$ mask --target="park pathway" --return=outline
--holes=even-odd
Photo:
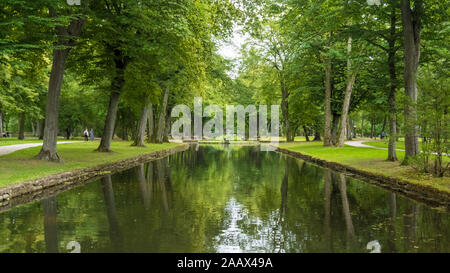
[[[38,147],[43,145],[43,143],[28,143],[26,144],[19,144],[15,145],[1,146],[0,149],[0,156],[6,155],[12,153],[16,151],[34,147]],[[76,143],[81,141],[62,141],[57,143],[57,144]]]
[[[379,147],[363,144],[363,142],[367,142],[371,140],[357,140],[355,141],[346,141],[345,144],[354,147],[365,148],[369,148],[383,150],[388,150],[388,148]],[[405,151],[402,149],[395,149],[398,151]]]

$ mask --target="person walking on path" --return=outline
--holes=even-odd
[[[84,131],[85,142],[86,141],[90,140],[89,139],[89,133],[87,127]]]
[[[90,140],[93,141],[94,141],[94,130],[91,128],[89,135],[90,136]]]

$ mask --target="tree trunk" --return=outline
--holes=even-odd
[[[325,66],[325,110],[324,108],[325,114],[325,120],[324,137],[324,141],[323,145],[326,146],[331,146],[332,144],[331,123],[331,116],[332,118],[331,107],[332,79],[332,72],[331,61],[330,58]]]
[[[289,111],[288,96],[289,96],[287,88],[285,83],[283,79],[281,82],[282,96],[282,103],[281,107],[282,109],[282,113],[284,120],[286,139],[287,142],[292,142],[293,140],[291,135],[291,131],[289,119]]]
[[[351,119],[349,117],[347,125],[347,140],[352,140],[352,139],[353,123]]]
[[[389,133],[388,156],[388,161],[397,161],[398,159],[396,153],[396,139],[397,135],[396,124],[396,100],[395,96],[397,85],[397,80],[395,64],[395,23],[396,19],[395,12],[395,7],[393,7],[391,18],[391,35],[392,39],[389,42],[389,55],[388,59],[390,79],[390,87],[388,99],[389,109],[388,117],[389,121]]]
[[[374,119],[372,118],[370,122],[371,122],[371,138],[374,138]]]
[[[411,10],[410,0],[402,0],[401,9],[403,30],[404,46],[404,71],[405,93],[407,100],[404,111],[405,121],[405,163],[409,157],[417,155],[419,152],[418,136],[417,119],[417,111],[416,106],[418,93],[417,86],[417,73],[420,57],[420,45],[421,23],[421,19],[423,12],[423,0],[416,0],[414,6],[414,11]]]
[[[306,140],[308,143],[310,140],[308,134],[308,130],[306,126],[303,126],[303,128]]]
[[[36,130],[35,123],[32,121],[30,121],[30,123],[32,130],[32,136],[35,137],[37,135]]]
[[[151,143],[151,140],[154,134],[154,121],[153,106],[151,102],[149,105],[147,123],[147,142],[150,143]]]
[[[42,160],[62,162],[62,160],[57,153],[58,115],[58,113],[60,92],[63,80],[65,65],[69,53],[69,49],[57,50],[53,50],[53,64],[49,84],[49,89],[47,97],[46,114],[44,130],[44,142],[41,150],[37,157],[37,158]]]
[[[166,116],[168,100],[168,98],[170,90],[169,85],[167,85],[164,93],[158,121],[157,128],[157,135],[156,142],[159,143],[163,143],[164,134],[165,132]]]
[[[339,136],[338,147],[344,147],[345,136],[345,132],[347,125],[347,121],[350,104],[351,97],[353,89],[353,86],[355,82],[358,71],[358,66],[352,72],[352,67],[350,58],[350,54],[352,50],[352,37],[349,37],[347,47],[347,52],[348,56],[347,63],[347,71],[348,75],[346,88],[344,100],[342,108],[342,112],[340,130]]]
[[[37,119],[34,126],[35,128],[35,132],[34,136],[37,137],[39,137],[40,133],[40,121],[41,120]]]
[[[144,106],[141,113],[139,122],[138,126],[138,130],[134,140],[133,146],[138,146],[145,147],[145,142],[144,144],[145,136],[145,131],[147,126],[147,122],[148,114],[150,106],[150,103],[148,103],[144,105]]]
[[[25,136],[24,138],[25,122],[25,112],[23,112],[20,114],[19,121],[19,130],[18,139],[20,140],[24,140]]]
[[[0,138],[4,137],[3,136],[3,113],[0,109]]]
[[[39,139],[42,140],[44,139],[44,135],[45,123],[45,119],[41,119],[43,120],[39,120]]]
[[[49,82],[45,119],[45,125],[43,138],[44,142],[41,151],[35,158],[48,161],[54,161],[63,162],[57,152],[58,117],[59,100],[61,87],[62,86],[65,66],[71,48],[57,49],[53,49],[53,62]],[[70,22],[70,23],[67,29],[62,26],[55,26],[59,41],[55,44],[58,46],[74,46],[74,40],[67,40],[69,35],[70,36],[76,37],[80,35],[86,18],[79,18]],[[54,11],[50,10],[50,14],[54,17],[57,16]]]
[[[362,114],[361,121],[361,138],[364,138],[364,118]]]
[[[321,141],[321,138],[320,131],[317,127],[314,131],[314,137],[313,141]]]
[[[103,152],[111,152],[110,146],[113,138],[113,132],[114,130],[117,113],[119,101],[120,93],[115,91],[113,91],[110,95],[110,100],[107,114],[104,128],[100,144],[96,151]]]
[[[169,140],[169,135],[171,130],[169,129],[171,129],[170,124],[171,126],[171,117],[169,113],[169,111],[166,115],[165,134],[164,132],[163,142],[167,142],[168,144]]]
[[[120,93],[121,92],[125,82],[124,75],[125,70],[129,62],[129,58],[120,50],[118,49],[110,49],[113,51],[114,55],[115,70],[116,74],[114,78],[111,83],[111,89],[110,100],[104,128],[100,144],[96,151],[101,152],[111,152],[111,142],[114,136],[115,126],[117,115]]]
[[[338,114],[334,114],[333,112],[332,127],[331,133],[332,139],[332,144],[335,145],[337,144],[337,131],[338,133],[339,120],[340,116]]]

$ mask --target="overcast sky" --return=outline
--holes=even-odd
[[[231,38],[226,42],[221,42],[219,48],[218,53],[225,58],[229,60],[233,60],[236,65],[238,65],[238,60],[241,56],[241,52],[240,54],[241,49],[246,42],[250,35],[242,34],[241,30],[242,29],[238,27],[234,27],[233,34]],[[232,71],[229,75],[233,78],[237,76],[237,73],[238,67],[235,67],[234,71]]]

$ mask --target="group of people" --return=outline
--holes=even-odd
[[[10,132],[6,131],[8,132],[2,132],[2,137],[8,138],[6,137],[11,137],[11,136]]]
[[[85,141],[89,141],[89,139],[92,141],[94,141],[94,129],[93,131],[92,127],[90,131],[88,131],[87,127],[84,131],[84,134],[83,132],[85,139]]]

